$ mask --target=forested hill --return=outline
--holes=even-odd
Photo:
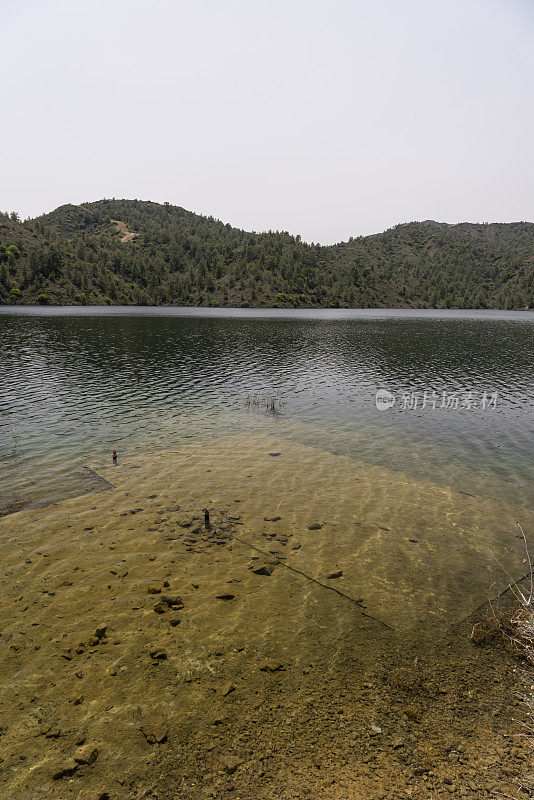
[[[251,233],[175,206],[135,200],[105,200],[76,206],[66,205],[35,219],[21,222],[16,214],[0,215],[0,304],[110,304],[303,307],[534,308],[534,223],[448,225],[431,221],[405,223],[377,235],[356,238],[333,246],[310,245],[285,232]]]

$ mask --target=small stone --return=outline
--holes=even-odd
[[[99,640],[100,640],[104,638],[108,629],[109,628],[105,625],[101,625],[96,628],[94,636]]]
[[[95,747],[89,745],[84,747],[79,752],[74,758],[76,763],[82,765],[90,765],[94,763],[98,757],[99,753],[98,749]]]
[[[421,713],[413,706],[409,705],[404,708],[404,712],[407,717],[413,721],[417,723],[421,722]]]
[[[261,663],[259,667],[260,671],[270,672],[272,673],[285,670],[285,665],[281,662],[274,659],[267,659]]]
[[[269,517],[264,517],[264,521],[271,522],[276,522],[281,520],[281,517],[279,516],[275,516],[268,518]]]
[[[158,613],[159,614],[167,612],[169,610],[169,606],[165,603],[161,601],[159,601],[153,608],[154,612]]]
[[[162,592],[161,588],[151,586],[147,588],[147,594],[152,594],[150,595],[159,594]]]
[[[240,766],[244,763],[242,759],[230,755],[223,758],[221,763],[224,771],[228,774],[234,774],[238,768]]]
[[[163,595],[161,598],[161,602],[165,604],[174,610],[182,609],[184,606],[184,604],[181,596],[173,596]]]
[[[227,600],[232,600],[236,597],[235,596],[234,594],[226,593],[222,593],[224,594],[217,595],[216,598],[222,600],[229,601]]]
[[[178,626],[181,622],[181,618],[175,617],[169,619],[169,624],[173,627],[174,627]]]
[[[56,739],[60,737],[61,733],[60,728],[56,727],[50,727],[40,730],[45,736],[47,738]]]
[[[165,650],[161,649],[157,648],[159,649],[155,649],[150,652],[150,657],[156,661],[165,660],[167,659],[167,654]]]
[[[230,683],[224,686],[222,690],[222,696],[225,697],[235,691],[236,687],[234,684]]]
[[[336,579],[342,577],[343,574],[342,570],[337,570],[327,575],[327,579]]]
[[[270,451],[269,456],[274,457],[279,456],[282,454],[279,452],[271,452]]]
[[[373,735],[377,735],[382,733],[382,729],[378,726],[376,724],[372,724],[371,727],[371,731]]]
[[[312,523],[312,524],[308,526],[308,530],[313,531],[319,530],[322,528],[322,524],[316,523]]]
[[[52,775],[53,780],[58,780],[69,777],[72,777],[78,768],[78,764],[73,760],[69,760],[64,764],[59,767],[55,768]]]
[[[156,719],[143,724],[141,729],[148,743],[153,744],[159,744],[163,743],[167,740],[168,730],[163,720],[161,719]]]
[[[266,562],[258,562],[260,563],[255,563],[250,566],[250,568],[253,573],[258,575],[269,576],[273,573],[274,569],[274,565]]]

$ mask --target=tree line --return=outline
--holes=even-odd
[[[0,303],[245,306],[258,307],[333,307],[534,308],[534,223],[446,225],[430,221],[402,224],[375,236],[359,237],[331,246],[306,243],[286,232],[255,233],[243,231],[210,217],[198,215],[173,205],[133,200],[104,200],[79,206],[66,205],[40,217],[20,222],[16,214],[0,215]],[[136,235],[130,242],[122,242],[113,220],[120,220]]]

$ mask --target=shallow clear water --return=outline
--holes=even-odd
[[[529,312],[307,311],[123,308],[24,308],[0,307],[0,506],[41,502],[78,493],[95,484],[83,465],[107,461],[114,447],[122,454],[153,451],[250,430],[275,432],[278,436],[434,481],[438,484],[522,506],[534,508],[534,314]],[[284,404],[275,415],[245,402],[252,393],[276,393]],[[374,401],[377,389],[388,389],[395,397],[393,408],[378,410]],[[442,407],[443,392],[451,407]]]

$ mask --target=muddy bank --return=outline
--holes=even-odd
[[[513,698],[515,658],[495,641],[490,648],[473,647],[468,638],[473,620],[468,618],[499,571],[490,565],[492,547],[511,569],[516,558],[512,510],[496,506],[354,462],[266,436],[237,437],[97,468],[113,489],[0,519],[0,551],[2,556],[0,798],[219,798],[307,798],[490,797],[493,790],[511,790],[514,778],[523,776],[529,752],[518,739]],[[204,507],[210,509],[210,530],[204,526]]]

